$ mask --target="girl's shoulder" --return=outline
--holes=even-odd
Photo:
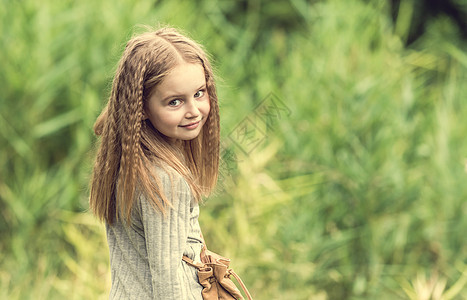
[[[159,163],[151,165],[151,175],[150,179],[154,185],[152,186],[158,191],[151,191],[157,194],[160,201],[162,201],[160,196],[164,195],[169,202],[177,201],[181,198],[188,198],[193,201],[193,195],[191,189],[185,177],[178,172],[172,167],[168,164],[164,162]],[[148,199],[144,194],[140,194],[138,198],[143,199],[143,201]]]
[[[132,223],[142,226],[141,221],[145,216],[154,216],[154,214],[163,216],[167,210],[174,210],[178,211],[183,210],[190,210],[195,203],[191,190],[184,177],[171,167],[167,165],[163,166],[151,166],[153,176],[157,176],[157,178],[152,178],[154,184],[153,187],[158,191],[151,191],[155,197],[154,199],[140,189],[137,190],[135,200],[132,211]],[[158,201],[161,206],[157,205],[154,201]],[[164,197],[165,201],[161,198]]]
[[[162,185],[162,188],[165,189],[169,187],[178,186],[182,187],[185,186],[189,188],[188,184],[185,178],[178,172],[172,167],[168,163],[163,162],[153,165],[153,175],[158,177],[154,180],[159,180]]]

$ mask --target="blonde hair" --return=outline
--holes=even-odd
[[[171,28],[162,28],[155,31],[141,34],[131,39],[127,44],[115,75],[110,96],[107,104],[96,121],[94,128],[96,135],[101,136],[101,140],[94,166],[91,182],[90,207],[96,216],[110,224],[120,216],[125,216],[129,222],[134,201],[140,192],[147,197],[156,209],[163,211],[170,203],[164,194],[160,180],[155,171],[154,165],[168,170],[173,169],[186,179],[197,202],[211,192],[217,182],[219,162],[219,113],[218,102],[212,69],[206,54],[200,45]],[[210,112],[199,136],[193,140],[179,141],[177,145],[170,144],[166,137],[157,131],[143,115],[145,104],[153,90],[180,61],[200,64],[204,69],[207,90],[210,101]]]

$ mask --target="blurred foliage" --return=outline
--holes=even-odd
[[[390,2],[373,0],[193,1],[58,1],[3,1],[0,10],[0,212],[0,299],[107,299],[110,279],[104,229],[87,211],[88,184],[96,142],[91,126],[109,94],[114,69],[129,36],[142,30],[138,25],[170,24],[187,31],[211,53],[217,70],[222,119],[223,161],[218,192],[204,203],[200,222],[211,249],[229,256],[256,299],[467,299],[466,180],[467,146],[466,100],[467,64],[466,44],[456,23],[446,15],[438,15],[424,22],[424,32],[408,46],[404,46],[412,24],[419,22],[413,12],[423,1],[403,1],[396,14]],[[456,0],[461,14],[467,11],[465,1]]]

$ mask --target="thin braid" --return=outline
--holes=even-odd
[[[133,195],[137,184],[137,175],[142,173],[142,160],[141,137],[141,125],[143,105],[143,88],[144,76],[146,69],[146,61],[136,67],[141,70],[139,77],[134,79],[137,80],[136,101],[132,101],[130,107],[130,121],[129,123],[132,127],[130,145],[132,148],[130,152],[132,156],[131,159],[131,163],[129,166],[129,171],[131,178],[131,185],[128,191],[130,194],[125,196],[134,199]],[[126,208],[126,216],[129,220],[132,205],[128,205]]]
[[[203,64],[206,74],[206,83],[211,103],[211,108],[209,118],[207,121],[206,128],[205,141],[203,141],[203,148],[208,151],[208,155],[204,157],[205,161],[204,162],[208,167],[207,174],[206,174],[208,182],[206,183],[209,189],[212,189],[217,181],[217,177],[219,164],[220,133],[219,109],[218,100],[211,67],[208,61],[204,61]]]
[[[114,100],[116,96],[116,91],[114,90],[111,95],[107,108],[104,127],[102,131],[102,141],[96,159],[92,181],[91,190],[91,199],[100,197],[103,201],[90,201],[90,206],[94,213],[104,219],[112,222],[116,210],[115,201],[115,185],[114,178],[116,178],[119,167],[119,162],[115,159],[120,157],[121,150],[120,147],[120,136],[118,132],[118,126],[116,116],[116,112],[118,111],[117,104]]]
[[[143,104],[143,85],[147,62],[143,59],[139,59],[136,65],[128,64],[124,70],[127,72],[123,77],[125,88],[123,94],[124,99],[133,99],[130,101],[123,101],[123,108],[121,116],[127,126],[128,130],[123,132],[122,147],[121,165],[119,177],[122,181],[122,186],[119,199],[131,199],[122,203],[123,206],[121,210],[125,212],[126,218],[129,219],[137,183],[137,175],[142,172],[141,163],[141,156],[142,152],[140,144],[141,136],[141,124]]]
[[[116,100],[115,102],[116,94],[112,95],[113,99],[110,104],[109,110],[108,127],[105,138],[108,144],[107,148],[112,152],[106,154],[105,165],[104,173],[102,177],[108,181],[111,188],[109,189],[107,198],[109,202],[110,210],[107,217],[112,220],[115,215],[116,209],[115,196],[116,198],[116,184],[114,179],[116,178],[120,167],[120,163],[118,160],[121,154],[121,134],[119,133],[118,118],[118,108]],[[113,180],[110,181],[110,178],[113,178]]]
[[[130,140],[129,131],[122,130],[121,147],[122,150],[120,158],[120,167],[118,176],[121,186],[118,190],[118,194],[117,199],[124,199],[125,192],[130,184],[131,186],[131,178],[129,178],[128,173],[132,169],[128,167],[130,164],[130,146],[129,148]],[[118,94],[122,99],[117,98],[118,102],[121,106],[118,114],[120,118],[120,121],[124,124],[128,124],[129,112],[128,106],[130,101],[124,101],[131,99],[130,84],[127,79],[127,72],[128,72],[125,65],[119,77],[120,82],[118,86],[122,87]],[[117,206],[120,212],[126,207],[125,202],[121,201],[117,201]],[[117,218],[120,216],[117,212]]]

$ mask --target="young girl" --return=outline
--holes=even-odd
[[[204,51],[198,44],[173,29],[163,28],[153,32],[145,33],[135,37],[128,42],[116,72],[109,101],[94,125],[94,132],[102,138],[91,180],[90,206],[95,215],[105,222],[110,255],[112,285],[109,299],[201,299],[202,286],[199,284],[196,269],[182,261],[182,255],[199,262],[202,245],[201,231],[198,222],[199,209],[197,201],[211,192],[217,180],[219,161],[219,109],[212,69]]]

